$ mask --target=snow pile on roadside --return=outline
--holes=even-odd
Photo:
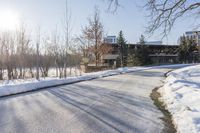
[[[85,74],[83,76],[73,77],[69,77],[65,79],[52,78],[42,79],[40,81],[34,80],[36,79],[31,79],[27,81],[17,82],[19,81],[10,81],[5,84],[1,84],[0,87],[0,97],[26,92],[30,91],[37,90],[50,87],[54,87],[60,85],[64,85],[72,83],[80,82],[82,81],[89,80],[97,78],[105,77],[125,73],[131,72],[144,70],[158,68],[172,68],[188,66],[190,64],[178,64],[176,65],[168,65],[149,67],[131,67],[121,68],[114,70],[108,70],[97,72]]]
[[[30,91],[37,90],[50,87],[54,87],[55,86],[69,84],[84,81],[93,79],[98,78],[104,77],[121,74],[121,73],[134,71],[143,69],[145,67],[134,67],[132,68],[126,68],[113,70],[109,70],[97,72],[85,74],[83,76],[73,77],[69,77],[64,79],[52,78],[42,79],[39,81],[38,81],[34,79],[22,82],[16,82],[18,81],[13,82],[11,81],[7,82],[4,84],[0,85],[0,97],[15,94],[26,92]]]
[[[178,69],[167,74],[167,78],[166,78],[164,86],[161,88],[159,90],[162,96],[161,100],[162,99],[166,105],[168,110],[169,110],[172,115],[173,120],[178,132],[183,133],[200,133],[200,65],[195,65],[197,66],[191,66],[180,69]]]

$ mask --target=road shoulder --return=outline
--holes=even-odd
[[[153,89],[151,94],[150,95],[151,99],[154,101],[154,105],[163,113],[163,117],[159,118],[163,121],[164,127],[162,133],[175,133],[177,132],[172,120],[172,116],[168,110],[167,110],[165,105],[164,104],[160,99],[161,95],[158,91],[158,89],[161,87],[157,87]]]

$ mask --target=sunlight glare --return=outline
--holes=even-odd
[[[16,12],[9,10],[4,10],[6,11],[1,11],[0,14],[0,31],[11,31],[17,29],[17,28],[19,25],[19,16]]]

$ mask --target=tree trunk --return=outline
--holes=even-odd
[[[31,67],[30,66],[29,71],[32,79],[33,77],[34,79],[34,75]]]
[[[64,65],[64,78],[68,77],[67,76],[67,68],[65,63]]]
[[[20,67],[19,70],[20,70],[19,79],[21,79],[23,74],[22,73],[22,67]]]
[[[11,80],[12,78],[12,69],[8,68],[7,67],[7,72],[8,80]]]
[[[58,67],[56,65],[56,77],[58,77]]]
[[[3,80],[3,71],[4,70],[0,69],[0,80]]]

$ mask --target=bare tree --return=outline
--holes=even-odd
[[[72,42],[70,42],[74,45],[70,47],[69,56],[68,55],[69,59],[68,57],[70,70],[70,75],[72,75],[72,70],[75,74],[76,76],[78,72],[79,69],[80,71],[81,66],[80,68],[81,62],[81,58],[82,60],[81,54],[79,50],[79,46],[76,40],[77,39],[72,39]]]
[[[57,27],[56,30],[53,32],[51,40],[52,45],[51,46],[51,51],[54,58],[54,63],[56,70],[56,75],[58,78],[58,73],[59,69],[58,71],[59,66],[58,62],[59,56],[59,52],[60,40],[60,36],[57,31]]]
[[[42,44],[43,42],[43,50],[41,55],[40,56],[40,61],[39,65],[40,63],[40,68],[42,75],[42,77],[48,77],[48,74],[49,70],[53,63],[53,52],[50,50],[52,49],[51,46],[51,42],[49,37],[46,37],[44,38]]]
[[[93,17],[88,19],[89,23],[89,25],[84,28],[83,31],[83,37],[87,39],[93,44],[92,49],[93,52],[95,56],[95,63],[97,67],[98,65],[98,63],[100,59],[100,56],[99,49],[103,41],[103,25],[100,20],[99,11],[96,7],[95,9],[94,15]]]
[[[50,39],[49,37],[50,42],[46,45],[45,49],[48,49],[48,54],[47,54],[50,58],[51,56],[51,67],[55,67],[56,69],[56,76],[60,78],[63,78],[64,77],[64,73],[66,68],[65,65],[66,67],[66,49],[65,44],[61,39],[61,37],[59,33],[58,35],[57,29],[56,27],[56,29],[53,33],[51,37]]]
[[[3,80],[3,76],[4,70],[2,59],[2,55],[0,55],[0,59],[1,57],[0,62],[0,80]]]
[[[19,61],[18,64],[17,68],[18,66],[20,71],[19,76],[19,78],[24,78],[25,74],[25,70],[27,69],[25,69],[28,64],[27,58],[26,58],[29,51],[30,45],[29,47],[30,43],[30,39],[27,34],[26,31],[26,30],[23,24],[22,24],[17,32],[17,56],[19,59],[17,60]]]
[[[3,43],[3,39],[1,34],[0,39],[0,80],[3,80],[4,66],[3,60],[4,56]]]
[[[29,68],[29,73],[31,78],[32,78],[36,77],[34,72],[34,68],[36,65],[36,60],[37,56],[36,58],[36,53],[34,48],[29,48],[28,53],[27,55],[26,53],[26,67]]]
[[[14,37],[11,33],[7,32],[3,33],[2,32],[1,39],[1,44],[2,48],[1,46],[2,51],[3,63],[4,64],[6,69],[7,69],[7,76],[9,80],[13,79],[13,71],[14,65],[16,62],[16,60],[14,58],[15,52]]]
[[[37,31],[36,44],[36,79],[39,80],[39,53],[40,41],[41,35],[40,30],[40,26]]]
[[[65,73],[66,75],[66,53],[65,46],[63,45],[59,45],[61,46],[58,46],[57,52],[58,52],[57,56],[58,55],[56,62],[58,67],[59,73],[59,77],[62,78],[66,76]]]
[[[85,68],[86,69],[87,69],[88,63],[91,61],[90,56],[91,51],[90,53],[90,47],[93,45],[91,45],[89,40],[87,38],[81,37],[76,37],[74,40],[74,44],[76,44],[77,48],[77,50],[80,54],[82,57],[81,63],[82,62]]]
[[[67,68],[69,65],[69,59],[68,61],[69,57],[68,58],[69,54],[68,52],[70,47],[71,35],[72,26],[71,23],[71,12],[69,8],[69,4],[68,0],[66,0],[66,8],[64,20],[64,29],[63,27],[64,31],[65,36],[64,34],[65,41],[64,39],[65,43],[65,49],[64,47],[65,51],[64,66],[64,76],[66,79],[67,75]]]

